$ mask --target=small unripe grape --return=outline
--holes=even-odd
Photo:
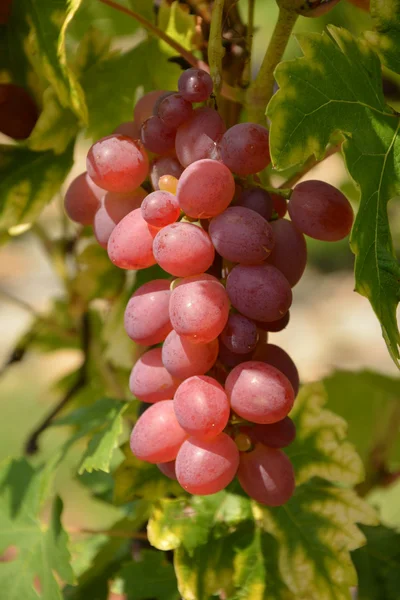
[[[243,433],[240,433],[235,436],[234,440],[237,447],[240,452],[246,452],[251,449],[252,444],[251,440],[249,436]]]
[[[164,175],[159,179],[158,184],[158,186],[160,190],[169,192],[170,193],[174,195],[176,195],[178,183],[178,179],[175,177],[171,175]]]

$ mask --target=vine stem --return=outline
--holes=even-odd
[[[275,27],[264,58],[257,76],[248,89],[246,96],[246,103],[248,114],[248,120],[265,126],[265,110],[267,105],[273,94],[274,76],[274,72],[276,67],[282,58],[294,26],[297,20],[298,16],[294,11],[289,11],[284,8],[280,8],[277,22]]]
[[[301,170],[296,173],[287,180],[282,183],[279,187],[279,190],[285,191],[285,188],[291,188],[307,173],[315,166],[319,164],[328,158],[336,153],[341,151],[342,143],[340,143],[331,147],[327,150],[325,155],[322,160],[318,160],[313,156],[308,159],[304,164]],[[272,193],[278,193],[277,190],[273,190]]]
[[[222,84],[222,61],[225,51],[222,42],[222,23],[224,4],[224,0],[215,0],[212,11],[210,33],[208,43],[208,58],[210,69],[210,73],[214,86],[214,92],[218,97]]]
[[[243,79],[243,84],[246,85],[250,83],[252,79],[252,53],[254,30],[254,18],[255,0],[248,0],[247,28],[246,37],[246,49],[248,54],[248,58],[247,63],[244,70]]]

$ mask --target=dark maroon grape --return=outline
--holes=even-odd
[[[203,102],[211,95],[213,88],[213,83],[209,74],[201,69],[191,68],[182,73],[178,81],[178,89],[182,96],[189,102]]]

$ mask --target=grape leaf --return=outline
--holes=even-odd
[[[370,31],[364,32],[364,35],[370,45],[378,54],[383,64],[397,73],[400,73],[400,0],[371,0],[370,11],[374,28],[374,31]]]
[[[196,21],[195,15],[189,14],[177,0],[169,4],[165,1],[161,3],[158,19],[158,26],[173,39],[186,49],[191,51],[192,43],[192,39],[195,33]],[[169,46],[164,41],[160,40],[160,49],[167,55],[172,56],[176,55],[176,51]]]
[[[180,597],[178,593],[175,575],[173,565],[167,561],[165,556],[162,553],[151,550],[142,550],[137,560],[125,564],[119,574],[123,581],[123,592],[126,594],[127,600],[147,600],[148,598],[164,600],[178,600]]]
[[[61,524],[62,502],[60,498],[55,498],[49,523],[45,527],[40,520],[40,512],[44,498],[44,492],[48,484],[48,473],[42,469],[34,470],[25,459],[4,462],[0,471],[0,554],[11,546],[17,546],[17,555],[14,560],[0,563],[0,584],[3,596],[9,600],[36,600],[38,595],[34,587],[35,580],[41,587],[40,597],[44,600],[61,600],[62,596],[53,572],[57,573],[65,582],[74,583],[74,576],[69,562],[68,537]]]
[[[291,415],[296,423],[297,432],[296,439],[286,450],[293,464],[296,474],[296,483],[300,484],[315,476],[319,476],[327,480],[351,484],[358,483],[363,480],[364,472],[362,462],[354,448],[346,439],[347,425],[342,418],[324,408],[327,398],[326,392],[321,384],[311,384],[302,387]]]
[[[116,269],[109,259],[106,250],[96,242],[86,245],[81,252],[77,255],[76,260],[78,269],[75,277],[72,282],[72,289],[84,300],[89,301],[96,298],[111,299],[115,298],[122,290],[125,279],[124,274],[120,269]]]
[[[255,505],[255,515],[257,520],[268,533],[275,537],[278,543],[279,568],[282,579],[295,596],[309,600],[350,600],[349,587],[356,584],[356,574],[350,558],[350,552],[363,545],[365,538],[355,523],[376,524],[376,517],[373,509],[351,490],[334,486],[328,482],[318,479],[313,479],[297,488],[294,496],[283,507],[271,508]]]
[[[81,407],[65,417],[55,420],[53,426],[69,425],[73,425],[77,427],[78,431],[65,443],[65,452],[74,443],[78,440],[91,434],[90,440],[81,460],[78,472],[81,474],[85,471],[91,472],[94,470],[101,470],[109,473],[112,456],[114,451],[118,446],[118,440],[122,432],[123,423],[122,416],[128,404],[105,398],[88,407]]]
[[[30,224],[39,215],[41,211],[59,189],[73,163],[73,149],[70,145],[62,155],[56,155],[52,151],[41,152],[35,152],[23,147],[11,145],[0,145],[0,230],[6,230],[17,225]]]
[[[387,213],[387,203],[400,192],[400,141],[398,136],[399,118],[385,103],[381,83],[381,67],[376,55],[363,40],[358,41],[346,30],[329,26],[332,38],[325,34],[296,35],[304,56],[296,60],[281,63],[275,73],[280,88],[268,104],[268,115],[271,120],[271,153],[274,166],[280,170],[303,162],[313,153],[317,159],[323,158],[328,142],[339,130],[345,138],[343,149],[348,171],[361,190],[360,205],[351,236],[351,247],[356,256],[355,267],[356,290],[368,298],[381,324],[383,336],[394,361],[399,367],[400,334],[396,320],[396,309],[400,299],[400,267],[394,254]]]
[[[129,444],[125,444],[121,449],[125,456],[125,460],[118,466],[113,475],[115,481],[114,494],[114,499],[117,504],[124,504],[129,502],[138,497],[154,501],[160,498],[170,495],[180,495],[184,493],[180,485],[175,481],[168,478],[154,465],[140,460],[135,457],[130,449]]]
[[[361,528],[367,540],[367,544],[352,553],[352,559],[358,573],[358,600],[398,600],[400,585],[400,533],[383,526],[375,527],[362,526]]]

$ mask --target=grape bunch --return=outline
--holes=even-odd
[[[227,130],[217,110],[213,108],[212,81],[207,72],[189,68],[179,79],[177,92],[156,91],[144,95],[134,107],[134,120],[120,125],[113,134],[94,143],[87,156],[87,170],[72,183],[65,197],[65,208],[70,218],[84,225],[93,225],[94,234],[116,267],[132,270],[144,269],[157,263],[171,278],[153,280],[139,287],[130,298],[125,313],[125,329],[130,339],[148,348],[134,365],[129,382],[132,395],[149,406],[138,419],[129,438],[133,454],[140,459],[157,465],[164,475],[177,480],[188,493],[206,495],[222,491],[236,476],[245,493],[259,502],[271,506],[283,505],[293,495],[295,484],[293,468],[283,449],[293,441],[297,432],[289,415],[299,389],[299,375],[291,357],[281,348],[269,342],[268,334],[283,330],[288,324],[293,288],[303,275],[308,254],[304,234],[320,240],[333,241],[345,237],[352,227],[353,211],[343,193],[322,181],[307,181],[295,186],[288,204],[280,194],[270,194],[260,186],[257,174],[270,164],[268,129],[254,123],[240,123]],[[288,210],[291,220],[283,218]]]

